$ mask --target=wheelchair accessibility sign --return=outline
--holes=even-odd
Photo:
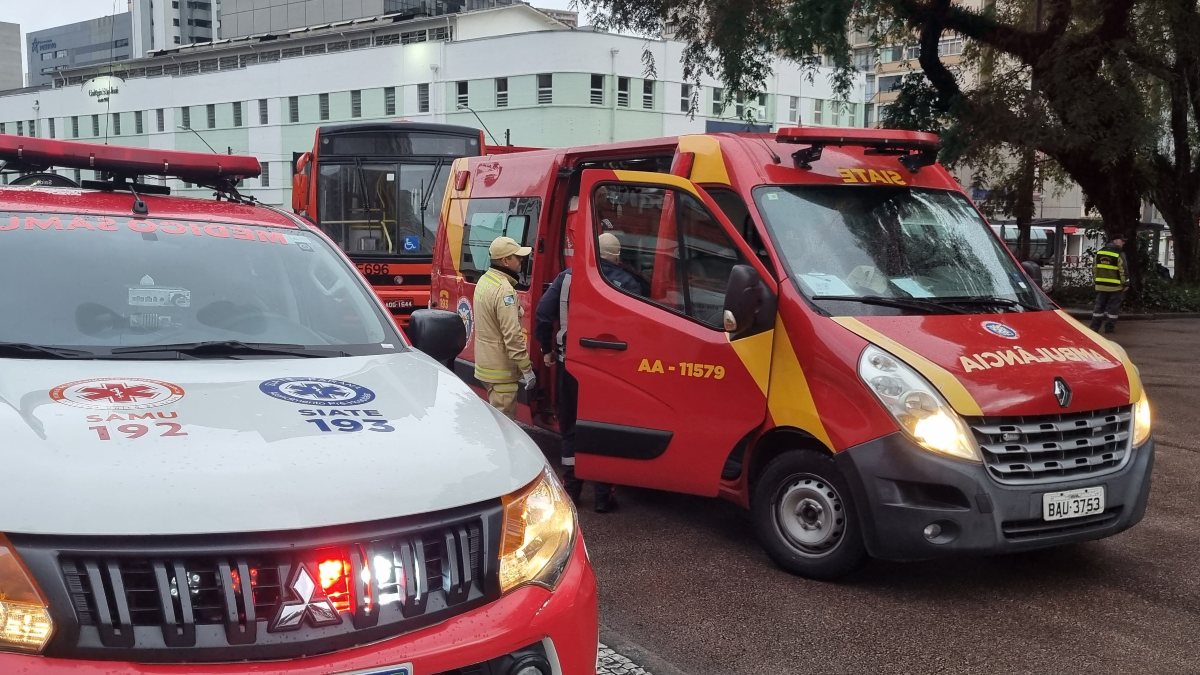
[[[411,235],[409,236],[405,236],[403,240],[403,248],[405,252],[415,252],[420,250],[420,236]]]

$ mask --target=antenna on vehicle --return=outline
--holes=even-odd
[[[774,164],[780,164],[781,160],[780,156],[776,153],[773,150],[766,142],[762,135],[758,135],[757,138],[764,146],[772,160]]]

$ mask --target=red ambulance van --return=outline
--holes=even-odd
[[[459,312],[471,333],[473,284],[488,266],[487,244],[502,233],[535,248],[518,293],[529,332],[539,296],[564,265],[573,267],[565,366],[579,381],[576,473],[580,478],[726,498],[751,510],[757,535],[772,558],[790,572],[829,579],[852,571],[869,556],[897,560],[923,559],[947,554],[1019,551],[1114,535],[1143,517],[1152,468],[1151,412],[1136,369],[1121,347],[1082,326],[1056,307],[1027,277],[936,157],[940,141],[931,134],[890,130],[785,128],[774,134],[710,134],[457,160],[451,176],[435,250],[432,285],[437,306]],[[645,294],[626,293],[607,280],[599,264],[597,238],[607,231],[619,237],[623,266],[643,279]],[[543,387],[520,406],[524,421],[553,429],[553,391]],[[456,370],[471,381],[471,337]],[[554,380],[543,368],[539,382]]]

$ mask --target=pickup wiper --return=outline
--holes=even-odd
[[[995,306],[1013,308],[1020,308],[1026,311],[1041,311],[1042,308],[1015,300],[996,296],[952,296],[948,297],[939,297],[930,299],[931,302],[961,305]]]
[[[19,342],[0,342],[0,358],[52,359],[85,359],[94,358],[95,354],[89,351],[63,348]]]
[[[245,356],[285,356],[301,358],[321,358],[346,357],[351,355],[341,350],[313,349],[301,345],[278,343],[247,343],[239,341],[230,340],[124,347],[112,348],[111,355],[134,355],[177,354],[176,358],[235,358]]]
[[[894,298],[870,295],[864,296],[842,295],[816,295],[811,297],[812,300],[830,300],[852,302],[857,302],[863,304],[884,306],[926,312],[949,313],[963,314],[965,311],[954,307],[931,301],[927,299],[905,298]]]

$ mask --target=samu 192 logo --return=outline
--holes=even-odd
[[[366,387],[345,381],[319,378],[288,377],[269,380],[260,383],[259,388],[264,394],[280,400],[304,405],[319,406],[356,406],[365,404],[375,399],[375,393]]]
[[[981,326],[988,332],[1003,338],[1013,340],[1017,339],[1020,336],[1016,330],[1002,323],[994,321],[984,321]]]

